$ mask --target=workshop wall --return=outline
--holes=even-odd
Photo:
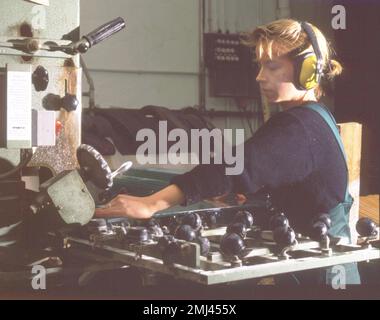
[[[96,50],[88,52],[84,57],[96,85],[96,103],[102,107],[113,106],[131,108],[139,108],[146,105],[158,105],[174,108],[199,105],[200,101],[199,75],[200,23],[200,0],[114,0],[110,2],[99,0],[81,0],[81,33],[84,34],[100,24],[121,15],[126,21],[126,30],[99,45]],[[300,20],[307,20],[317,24],[332,42],[334,42],[333,31],[331,27],[331,16],[332,0],[323,1],[287,0],[205,0],[206,7],[205,18],[205,32],[229,31],[233,33],[251,30],[256,26],[283,17],[291,16]],[[208,80],[206,82],[206,96],[205,100],[207,109],[234,111],[238,110],[234,99],[209,97]],[[244,128],[248,138],[250,133],[246,118],[227,118],[213,118],[212,120],[216,126],[222,128]],[[261,111],[257,101],[250,100],[247,107],[249,111]],[[261,123],[260,117],[249,119],[252,127],[255,131]],[[334,102],[330,97],[324,101],[333,108]],[[88,87],[84,78],[83,87],[86,91]],[[88,103],[85,97],[84,106]]]
[[[136,108],[151,104],[177,108],[199,104],[199,34],[200,16],[198,0],[115,0],[111,2],[100,0],[81,0],[81,33],[84,34],[100,24],[119,16],[126,19],[126,30],[101,44],[94,50],[84,56],[86,62],[94,79],[96,90],[96,103],[102,107],[115,106],[119,107]],[[276,19],[277,0],[246,0],[225,1],[221,0],[206,1],[205,31],[229,31],[233,33],[252,29],[257,25]],[[229,99],[210,98],[206,92],[206,107],[218,110],[236,111],[235,101]],[[250,133],[245,119],[212,119],[218,127],[245,128]],[[257,105],[253,100],[248,107],[252,110],[259,110]],[[252,125],[255,130],[259,124],[258,119],[252,119]],[[85,92],[88,87],[84,78],[83,83]],[[84,99],[85,108],[89,100]]]

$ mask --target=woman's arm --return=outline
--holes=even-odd
[[[176,184],[172,184],[149,196],[142,197],[138,197],[126,195],[119,195],[109,202],[105,207],[96,209],[95,213],[95,217],[101,217],[105,218],[114,217],[127,217],[135,219],[148,219],[152,217],[155,212],[164,210],[175,205],[183,204],[185,196],[181,189]]]

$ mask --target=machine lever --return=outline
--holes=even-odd
[[[128,162],[123,163],[118,169],[112,172],[111,177],[112,179],[121,174],[127,171],[132,167],[133,163],[130,161],[126,161]]]
[[[125,22],[123,18],[119,17],[99,27],[93,31],[86,35],[82,37],[82,38],[79,42],[74,44],[74,51],[81,53],[84,53],[88,51],[88,49],[109,37],[116,33],[125,28]]]

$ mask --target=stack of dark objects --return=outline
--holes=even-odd
[[[113,155],[117,150],[120,154],[125,155],[136,154],[136,151],[143,142],[136,139],[137,134],[140,129],[152,129],[158,138],[159,134],[159,121],[167,121],[167,131],[175,129],[184,129],[190,138],[190,129],[207,129],[211,130],[215,127],[201,115],[200,111],[192,107],[176,110],[171,110],[165,107],[148,105],[140,109],[112,108],[103,109],[97,108],[84,112],[82,120],[82,143],[90,145],[96,149],[103,155]],[[159,138],[157,141],[156,150],[159,151],[158,144]],[[172,144],[176,142],[168,142],[168,148]]]

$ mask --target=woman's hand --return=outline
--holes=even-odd
[[[147,219],[151,218],[154,213],[154,207],[150,197],[138,197],[126,195],[118,195],[106,205],[102,208],[97,208],[95,211],[95,217],[101,218],[118,217],[126,217],[136,219]]]
[[[169,185],[169,186],[149,196],[143,197],[139,197],[127,195],[118,195],[103,208],[97,208],[95,211],[95,217],[100,217],[104,218],[113,217],[126,217],[134,219],[148,219],[152,217],[155,212],[167,209],[169,207],[183,203],[185,197],[181,189],[175,185]]]

